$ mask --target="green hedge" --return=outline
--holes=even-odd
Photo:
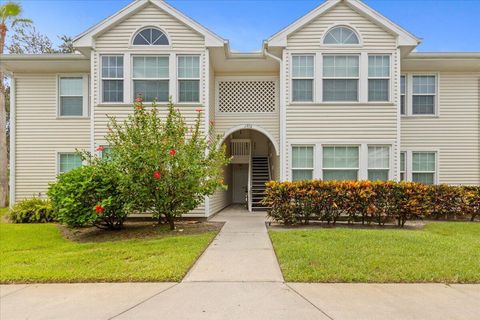
[[[10,221],[17,223],[44,223],[56,221],[56,216],[54,212],[50,201],[34,197],[34,198],[27,199],[17,202],[10,211],[9,214]]]
[[[411,182],[334,181],[310,180],[312,181],[282,182],[272,181],[267,184],[266,195],[263,201],[269,208],[268,216],[278,222],[285,224],[309,223],[311,221],[321,221],[334,224],[341,219],[349,222],[376,223],[380,225],[394,221],[399,225],[403,227],[406,221],[414,219],[435,218],[440,219],[469,219],[474,220],[476,216],[480,216],[480,187],[474,186],[470,187],[442,185],[428,185]]]

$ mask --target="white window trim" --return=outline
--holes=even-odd
[[[406,84],[406,92],[407,96],[406,103],[406,114],[401,116],[416,117],[439,117],[440,114],[439,109],[439,95],[440,91],[439,89],[440,77],[438,73],[424,72],[414,72],[410,73],[407,73]],[[420,94],[423,95],[434,95],[434,114],[413,114],[413,76],[435,76],[435,94]]]
[[[347,103],[359,103],[363,100],[362,97],[362,90],[363,86],[361,85],[361,81],[362,75],[364,68],[362,70],[363,60],[365,60],[361,58],[365,55],[358,53],[323,53],[322,56],[322,72],[321,76],[322,86],[321,90],[322,94],[322,103],[334,103],[338,104]],[[358,57],[358,77],[328,77],[324,76],[323,69],[324,57],[328,56],[355,57]],[[324,89],[325,80],[357,80],[357,99],[349,101],[326,101],[323,95]],[[367,59],[367,69],[368,67],[368,57]],[[368,97],[368,91],[367,94]]]
[[[290,56],[290,86],[291,88],[290,93],[290,97],[289,101],[293,104],[311,104],[315,102],[317,95],[316,91],[317,75],[317,55],[314,53],[292,53]],[[293,77],[293,56],[309,56],[313,58],[313,77]],[[312,101],[293,101],[293,84],[294,80],[312,80]]]
[[[403,181],[401,179],[401,175],[403,172],[404,176],[404,181],[407,181],[408,162],[407,159],[407,152],[405,151],[400,151],[400,157],[398,162],[399,164],[399,181]],[[401,154],[404,154],[405,156],[404,162],[405,166],[404,170],[402,170],[401,163]]]
[[[68,149],[60,149],[55,151],[55,155],[56,171],[56,175],[58,175],[62,173],[64,173],[60,171],[60,159],[61,159],[60,155],[63,154],[74,154],[78,152],[76,150]],[[83,159],[82,161],[82,165],[85,165],[86,163]]]
[[[202,74],[202,56],[199,54],[177,54],[175,61],[176,65],[175,67],[176,83],[176,100],[177,104],[183,105],[196,104],[200,103],[202,99],[202,93],[201,89],[202,81],[201,82]],[[178,61],[180,57],[187,57],[190,56],[198,57],[199,61],[199,74],[198,78],[182,78],[179,76],[178,67]],[[196,80],[198,81],[199,89],[199,99],[198,101],[194,101],[180,102],[180,86],[179,84],[181,80]]]
[[[393,166],[392,155],[393,155],[392,150],[393,149],[391,145],[381,144],[367,144],[367,179],[368,177],[368,170],[387,170],[388,172],[388,180],[393,180],[393,176],[392,171],[393,173],[392,166]],[[388,163],[388,168],[374,168],[376,167],[371,168],[369,165],[368,160],[368,148],[371,147],[384,147],[388,148],[388,156],[389,154]]]
[[[383,54],[379,53],[370,53],[372,54],[368,54],[367,62],[367,99],[369,103],[376,103],[380,102],[381,103],[392,102],[392,71],[392,54],[387,53]],[[370,56],[388,56],[389,58],[389,76],[387,77],[371,77],[369,74],[369,62],[368,60]],[[370,101],[368,96],[369,88],[369,82],[368,80],[388,80],[388,96],[387,100],[383,101]]]
[[[103,53],[98,56],[98,61],[99,69],[98,67],[99,79],[100,79],[99,84],[98,101],[102,104],[124,104],[130,99],[127,99],[127,90],[128,88],[127,81],[124,80],[128,78],[127,77],[126,70],[130,70],[126,66],[126,59],[129,57],[125,54],[121,53]],[[107,56],[119,56],[123,57],[123,78],[103,78],[103,60],[102,58]],[[112,80],[123,81],[123,101],[112,102],[108,101],[104,101],[103,88],[103,80],[109,81],[107,80]]]
[[[363,47],[363,39],[360,35],[360,33],[357,29],[357,28],[350,24],[349,22],[345,21],[337,21],[326,28],[326,30],[322,36],[320,40],[320,45],[321,45],[327,48],[359,48]],[[324,41],[327,34],[335,27],[345,27],[351,29],[355,34],[356,35],[359,42],[358,44],[325,44]]]
[[[290,174],[293,181],[293,171],[296,170],[312,170],[312,179],[315,179],[316,155],[316,149],[317,149],[315,144],[294,144],[290,146],[291,161],[291,165]],[[302,167],[304,168],[297,167],[293,168],[293,148],[296,147],[312,147],[313,149],[313,167],[309,168],[310,167]]]
[[[57,74],[56,90],[57,94],[57,112],[56,117],[62,119],[80,119],[89,118],[90,114],[89,113],[90,98],[89,81],[89,74],[67,74],[69,73],[63,74]],[[67,116],[61,115],[61,105],[60,84],[61,78],[82,78],[82,116]]]
[[[166,30],[157,26],[151,25],[145,25],[133,32],[130,38],[130,48],[141,49],[154,49],[167,48],[171,48],[171,39],[170,35],[166,32]],[[151,28],[157,29],[163,33],[167,39],[168,41],[168,45],[134,45],[133,43],[136,36],[138,34],[142,31]]]
[[[168,98],[172,95],[170,83],[172,82],[171,79],[170,60],[171,58],[169,54],[132,54],[130,57],[130,82],[129,80],[130,86],[130,95],[132,98],[132,100],[136,99],[136,93],[134,92],[135,88],[134,83],[135,80],[142,81],[160,81],[165,80],[169,81],[169,86]],[[133,67],[134,69],[133,61],[134,57],[165,57],[169,59],[169,77],[165,78],[136,78],[132,75],[134,74]],[[163,104],[168,103],[168,99],[167,101],[155,101],[159,104]],[[151,104],[153,101],[145,101],[145,104]]]
[[[439,166],[440,150],[433,148],[423,148],[419,147],[419,148],[402,149],[401,152],[405,152],[405,164],[406,168],[405,177],[405,181],[412,182],[413,172],[413,152],[428,152],[435,153],[435,165],[434,180],[434,184],[440,184],[439,174],[440,174],[439,170]],[[400,162],[399,164],[399,171],[400,169]],[[419,171],[415,173],[420,173]]]
[[[389,147],[389,180],[395,180],[395,176],[394,173],[398,172],[395,167],[394,151],[397,141],[388,139],[370,140],[365,140],[354,142],[346,139],[326,140],[304,139],[293,139],[288,145],[288,156],[286,170],[287,175],[286,179],[291,182],[292,178],[292,146],[314,146],[314,160],[313,179],[323,179],[323,146],[352,146],[359,147],[359,166],[357,180],[368,180],[368,146],[384,146]],[[398,159],[398,168],[400,159]],[[426,148],[422,148],[421,152]]]
[[[322,165],[321,170],[322,174],[322,178],[323,180],[324,171],[349,171],[356,170],[357,172],[357,180],[360,180],[361,175],[360,171],[362,160],[362,149],[361,151],[362,145],[360,144],[345,144],[339,143],[337,144],[323,144],[321,145],[322,149]],[[323,149],[326,147],[357,147],[358,149],[358,167],[356,168],[325,168],[323,164]],[[367,159],[367,166],[368,164],[368,158]],[[368,156],[368,152],[367,155]]]
[[[399,83],[399,91],[400,103],[398,107],[400,108],[400,116],[403,117],[407,116],[408,114],[408,91],[409,93],[408,86],[409,82],[410,82],[408,78],[408,74],[402,73],[400,74]],[[405,79],[405,93],[402,94],[401,91],[401,77],[404,77]],[[405,113],[402,114],[401,111],[401,97],[404,96],[405,105],[404,108]]]

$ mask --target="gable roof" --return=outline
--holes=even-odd
[[[399,46],[417,46],[421,41],[421,40],[388,19],[359,0],[327,0],[322,4],[277,33],[270,37],[267,41],[269,46],[276,46],[285,47],[287,44],[287,37],[310,22],[314,19],[327,12],[338,4],[343,2],[355,11],[366,17],[373,22],[394,35],[398,36],[398,42]]]
[[[103,20],[76,37],[74,38],[74,47],[93,47],[95,37],[96,37],[134,14],[150,4],[154,5],[172,16],[192,29],[205,37],[205,45],[208,47],[223,47],[225,40],[174,8],[168,4],[163,0],[136,0],[111,16]]]

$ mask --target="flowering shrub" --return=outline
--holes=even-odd
[[[32,197],[34,198],[27,199],[17,202],[9,212],[9,217],[12,222],[17,223],[44,223],[56,221],[56,217],[52,209],[50,201],[41,199],[36,197]]]
[[[274,220],[286,224],[307,223],[312,220],[323,221],[334,224],[340,219],[344,219],[350,222],[375,223],[382,225],[390,221],[395,221],[402,228],[408,220],[435,217],[433,218],[471,217],[472,221],[480,212],[480,187],[459,187],[444,185],[428,185],[411,182],[407,182],[333,181],[327,181],[313,180],[311,181],[285,182],[281,183],[274,181],[267,183],[266,195],[263,201],[269,208],[268,215]]]
[[[59,175],[57,181],[49,186],[48,195],[52,202],[53,208],[57,215],[60,222],[72,227],[80,227],[88,225],[93,225],[99,228],[106,229],[117,229],[121,228],[127,216],[127,212],[124,207],[123,199],[123,195],[120,190],[119,185],[121,177],[114,164],[104,160],[96,158],[89,158],[90,164],[85,166],[80,167]]]
[[[174,220],[200,205],[204,200],[206,196],[213,194],[216,189],[223,186],[222,177],[222,167],[228,163],[224,148],[219,146],[220,142],[220,137],[214,134],[213,124],[208,128],[207,135],[202,129],[202,110],[198,108],[194,126],[188,126],[186,121],[173,104],[169,103],[165,114],[161,114],[161,110],[153,103],[151,108],[145,108],[140,97],[135,100],[134,111],[124,122],[117,122],[116,118],[111,118],[107,140],[112,151],[112,161],[121,175],[121,187],[127,211],[150,212],[160,222],[165,221],[174,229]]]

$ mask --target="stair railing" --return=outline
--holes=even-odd
[[[249,167],[248,172],[249,170],[248,177],[248,195],[247,199],[248,203],[248,211],[251,212],[252,212],[252,174],[253,176],[252,163],[253,163],[252,159],[251,144],[249,146],[250,150],[249,151],[250,156],[249,159]]]

